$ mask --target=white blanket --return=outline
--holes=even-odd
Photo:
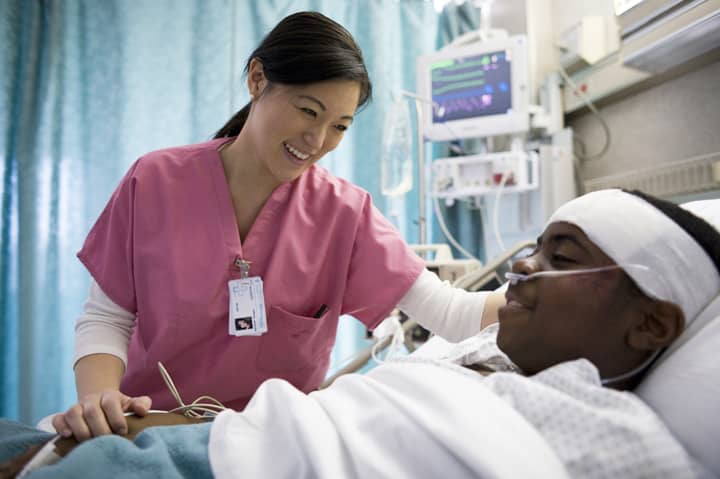
[[[487,376],[442,360],[412,357],[380,366],[366,374],[341,377],[331,388],[305,396],[283,380],[270,380],[261,387],[243,413],[225,412],[215,419],[210,438],[210,459],[213,472],[219,478],[256,477],[279,478],[347,478],[390,477],[394,478],[531,477],[695,477],[694,463],[652,411],[633,395],[601,387],[595,367],[583,360],[561,364],[530,378],[513,373],[500,372]]]
[[[546,442],[526,420],[483,384],[483,378],[477,373],[454,364],[414,363],[391,363],[377,368],[365,375],[348,375],[337,380],[331,388],[305,395],[283,380],[269,380],[261,386],[243,413],[225,411],[215,419],[210,436],[210,460],[213,473],[219,478],[410,478],[437,477],[455,478],[472,477],[567,477],[561,463]]]

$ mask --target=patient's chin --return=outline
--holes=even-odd
[[[507,355],[512,359],[511,355],[513,350],[513,339],[516,335],[513,327],[504,323],[501,319],[498,324],[497,345],[501,351]]]
[[[523,364],[528,352],[533,349],[533,340],[527,336],[529,332],[526,324],[527,316],[524,321],[520,320],[514,317],[504,320],[500,315],[496,343],[499,349],[516,365],[524,370]]]
[[[513,343],[522,337],[530,320],[530,310],[524,307],[519,307],[512,305],[506,305],[498,309],[498,327],[497,344],[507,355],[508,353],[505,348],[511,349]]]

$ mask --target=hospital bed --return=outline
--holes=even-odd
[[[635,392],[661,419],[665,425],[693,457],[705,467],[709,477],[720,476],[720,456],[717,452],[720,439],[720,363],[717,359],[717,352],[720,345],[720,298],[715,298],[658,361]],[[492,404],[499,407],[481,416],[488,421],[502,418],[502,425],[487,423],[487,440],[471,445],[476,454],[483,456],[482,452],[493,451],[483,457],[491,458],[502,453],[504,444],[511,449],[521,448],[528,461],[547,457],[550,465],[550,453],[527,429],[509,438],[504,430],[513,421],[496,402],[497,397],[479,397],[484,394],[480,388],[474,400],[484,408]],[[313,418],[314,410],[302,394],[284,384],[271,380],[269,386],[259,389],[257,407],[265,406],[267,415],[284,414],[300,419]],[[428,398],[429,405],[418,414],[417,403],[411,409],[401,402],[391,401],[387,404],[400,408],[390,413],[393,420],[402,420],[407,428],[412,428],[412,422],[442,410],[443,420],[452,418],[453,407],[438,409],[442,403],[432,401],[438,391],[443,391],[445,384],[424,377],[413,386],[419,388],[415,397]],[[358,449],[360,455],[367,447],[371,456],[385,451],[373,449],[375,444],[360,437],[374,431],[383,436],[398,434],[398,430],[388,429],[378,411],[374,411],[366,427],[349,438],[364,445]],[[391,395],[378,395],[372,390],[361,408],[347,408],[338,400],[338,419],[353,415],[367,416],[367,407],[384,397],[392,399]],[[474,278],[465,278],[469,287],[474,287],[493,277],[492,266],[502,264],[528,245],[524,246],[513,253],[509,253],[476,273]],[[440,338],[433,338],[410,356],[416,358],[438,355],[446,345]],[[298,444],[289,439],[297,438],[296,422],[290,421],[281,423],[290,427],[277,437],[286,439],[287,452]],[[457,442],[451,436],[444,436],[442,446],[456,454],[468,445]],[[392,371],[392,368],[377,368],[368,374],[375,379],[382,378],[383,371]],[[318,422],[305,421],[307,429],[300,431],[304,434],[318,430]],[[715,227],[720,226],[720,206],[713,215]],[[414,325],[409,319],[403,326],[403,331],[407,333]],[[344,385],[353,384],[353,375],[341,379]],[[317,421],[326,420],[326,408],[316,417]],[[463,401],[467,391],[463,389],[457,400]],[[362,390],[352,390],[355,401]],[[338,379],[340,372],[327,380],[331,382]],[[438,377],[437,381],[452,380],[452,377]],[[322,450],[326,451],[328,443],[322,443]],[[317,395],[321,398],[325,391],[318,391]],[[298,410],[289,409],[292,402]],[[342,426],[342,422],[335,422],[333,426]],[[411,442],[417,443],[418,439],[413,436]],[[339,456],[347,453],[338,449]],[[432,426],[442,428],[443,423]],[[529,449],[531,442],[536,449]],[[403,426],[396,426],[404,432]]]
[[[422,359],[441,355],[446,344],[436,336],[408,357],[398,359],[363,375],[351,374],[338,378],[334,387],[306,395],[279,379],[263,383],[243,415],[236,415],[232,438],[216,455],[223,457],[251,470],[247,477],[440,477],[439,468],[448,468],[448,477],[568,477],[556,447],[550,448],[545,435],[516,411],[522,401],[537,407],[544,419],[545,397],[537,395],[536,380],[528,381],[515,374],[495,374],[483,379],[475,372],[456,366],[453,373],[423,363]],[[550,408],[550,415],[564,420],[542,422],[556,423],[555,432],[564,432],[568,448],[582,442],[587,453],[609,462],[633,461],[633,433],[641,432],[643,450],[659,461],[678,456],[678,446],[668,451],[668,427],[681,444],[708,469],[707,475],[693,476],[696,471],[688,462],[667,477],[717,477],[718,411],[717,390],[720,383],[720,362],[715,360],[720,330],[720,299],[716,299],[695,321],[699,322],[645,379],[637,394],[658,413],[649,418],[647,406],[642,417],[613,409],[612,401],[592,399],[603,391],[622,401],[633,395],[612,393],[596,385],[588,385],[591,395],[583,399],[613,424],[631,425],[630,433],[611,443],[601,428],[597,437],[591,433],[597,430],[583,420],[568,421],[571,414],[564,408]],[[567,362],[539,373],[562,387],[572,376],[577,362]],[[100,466],[95,450],[86,449],[65,467],[80,472],[88,463]],[[650,474],[656,462],[633,464],[632,470],[605,477],[661,477]],[[112,454],[147,460],[152,454],[134,449],[129,442],[118,439],[112,443],[122,448]],[[183,454],[196,453],[203,443],[183,438]],[[529,390],[494,389],[486,383],[511,385],[513,381]],[[563,389],[545,388],[553,397],[562,396]],[[241,477],[230,468],[218,477]],[[227,418],[221,415],[212,423],[213,430]],[[129,474],[139,468],[138,464],[127,465]],[[601,477],[588,473],[570,477]],[[327,472],[347,471],[351,473],[333,475]],[[102,453],[102,441],[93,442]],[[463,474],[463,465],[474,466]]]

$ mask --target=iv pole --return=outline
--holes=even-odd
[[[414,99],[414,103],[417,121],[417,150],[418,182],[418,203],[419,245],[427,245],[426,218],[425,211],[426,207],[425,202],[425,173],[424,150],[424,139],[422,125],[422,103],[432,104],[432,101],[424,98],[412,92],[401,90],[399,94]]]

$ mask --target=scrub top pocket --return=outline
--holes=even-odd
[[[329,324],[324,320],[329,317],[327,312],[319,318],[297,315],[286,311],[274,305],[268,314],[268,332],[261,336],[262,341],[257,358],[257,367],[264,372],[273,373],[279,373],[297,371],[304,369],[316,369],[322,364],[327,364],[334,341],[336,328]]]

